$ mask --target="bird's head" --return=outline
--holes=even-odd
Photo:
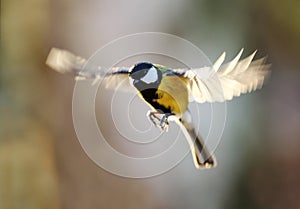
[[[133,80],[133,85],[137,87],[137,85],[142,85],[140,84],[147,85],[152,85],[157,84],[160,82],[162,75],[161,71],[155,66],[151,63],[147,62],[141,62],[143,63],[139,63],[133,66],[132,70],[130,72],[130,76]]]

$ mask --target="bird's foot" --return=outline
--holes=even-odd
[[[167,133],[168,129],[169,123],[168,121],[168,118],[170,114],[164,114],[162,118],[161,118],[157,115],[162,115],[162,113],[154,111],[155,112],[150,111],[147,113],[147,117],[148,116],[150,120],[154,125],[155,126],[160,129],[161,132],[166,131]]]

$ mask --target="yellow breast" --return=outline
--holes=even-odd
[[[162,80],[158,88],[157,95],[158,93],[158,99],[155,101],[159,104],[171,109],[172,113],[179,114],[181,114],[185,112],[188,106],[188,91],[186,83],[186,80],[177,76],[163,76]]]

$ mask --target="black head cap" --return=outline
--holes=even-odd
[[[134,79],[139,79],[146,75],[146,73],[147,73],[149,69],[153,67],[153,64],[152,64],[148,62],[140,62],[142,63],[137,63],[133,68],[130,73],[130,76]]]

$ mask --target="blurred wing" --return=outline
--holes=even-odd
[[[91,66],[86,59],[80,57],[75,55],[68,51],[56,48],[52,48],[47,58],[46,63],[47,65],[58,72],[62,73],[66,73],[73,74],[76,80],[94,79],[93,84],[99,81],[104,83],[105,87],[111,89],[117,89],[122,91],[131,92],[135,92],[135,90],[131,84],[128,76],[129,72],[127,68],[110,68],[109,70],[98,66]]]
[[[265,63],[265,58],[257,59],[259,60],[252,61],[256,51],[249,56],[244,59],[239,61],[240,58],[243,51],[243,48],[234,59],[226,64],[222,65],[225,59],[225,53],[222,54],[217,60],[212,67],[207,67],[196,69],[187,70],[183,75],[184,77],[188,78],[189,82],[189,91],[192,97],[195,101],[200,103],[209,102],[222,102],[226,100],[231,100],[235,96],[239,96],[244,93],[248,93],[261,88],[265,79],[270,73],[269,69],[270,65]]]

